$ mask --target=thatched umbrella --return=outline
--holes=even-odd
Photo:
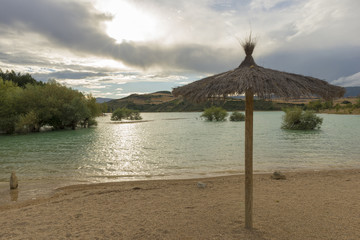
[[[255,45],[250,36],[248,40],[242,44],[246,54],[245,58],[242,62],[239,67],[229,71],[211,76],[194,82],[184,86],[173,89],[173,93],[176,97],[180,95],[187,99],[196,102],[206,101],[211,98],[224,98],[229,95],[240,94],[245,93],[246,105],[245,116],[246,114],[245,125],[245,228],[252,228],[253,186],[253,181],[252,177],[253,173],[253,96],[255,95],[259,98],[267,99],[273,96],[282,97],[286,99],[307,96],[318,96],[327,100],[344,96],[345,91],[344,88],[331,85],[325,81],[311,77],[264,68],[256,64],[252,56]]]

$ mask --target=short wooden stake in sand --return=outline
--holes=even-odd
[[[10,188],[11,190],[19,188],[18,187],[18,180],[16,176],[15,172],[12,172],[10,178]]]

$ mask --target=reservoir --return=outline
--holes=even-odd
[[[42,180],[60,182],[102,182],[153,179],[186,178],[244,173],[244,122],[208,122],[200,118],[201,113],[141,113],[144,122],[130,123],[115,123],[110,120],[110,115],[98,118],[98,126],[90,129],[55,131],[13,136],[0,135],[0,182],[8,182],[11,171],[15,171],[20,181],[35,181]],[[254,172],[270,172],[275,170],[290,171],[354,168],[360,168],[360,115],[338,115],[318,114],[324,119],[320,130],[310,131],[291,131],[281,129],[283,112],[254,112]]]

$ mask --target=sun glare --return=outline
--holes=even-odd
[[[110,37],[115,38],[118,42],[122,42],[124,40],[139,41],[143,41],[153,39],[156,35],[156,21],[155,17],[148,13],[140,9],[137,9],[136,6],[132,5],[127,2],[123,1],[111,0],[106,1],[97,1],[96,7],[100,10],[113,15],[113,20],[106,23],[107,28],[106,31]]]

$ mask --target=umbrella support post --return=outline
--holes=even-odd
[[[245,228],[252,229],[253,225],[252,217],[253,201],[253,91],[248,89],[245,93],[246,102],[246,106],[245,115],[246,116],[245,123]]]

